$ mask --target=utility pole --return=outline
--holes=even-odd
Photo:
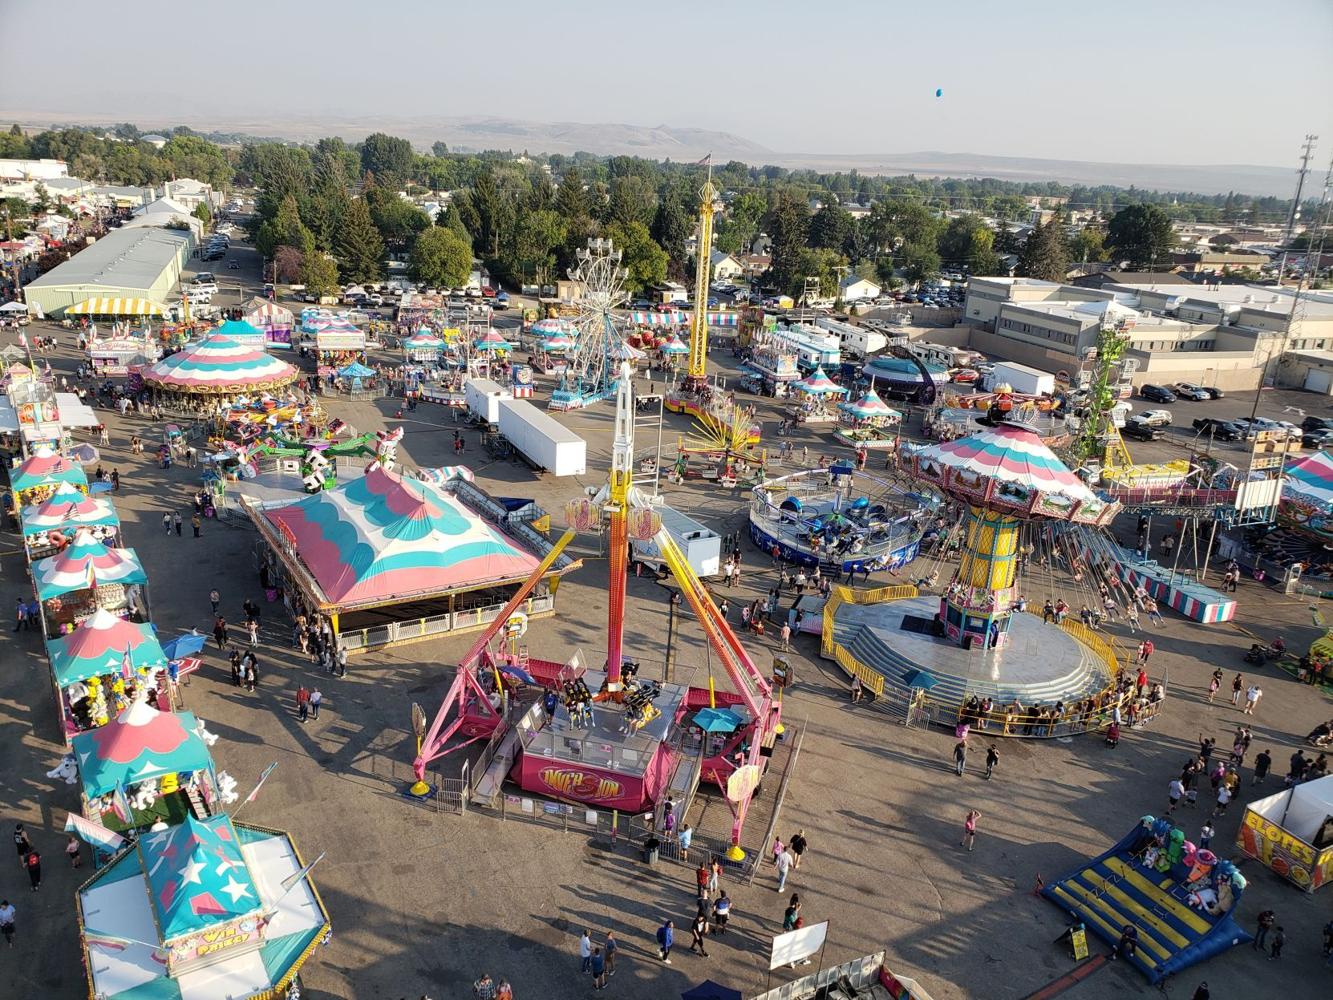
[[[1278,284],[1281,286],[1289,248],[1295,232],[1295,228],[1300,216],[1303,190],[1314,148],[1318,139],[1318,135],[1306,134],[1301,157],[1301,165],[1298,170],[1298,182],[1294,198],[1285,225],[1283,241],[1283,251],[1279,261]]]

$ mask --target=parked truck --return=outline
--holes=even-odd
[[[656,508],[662,520],[662,525],[677,546],[696,575],[701,578],[715,577],[720,571],[721,557],[721,537],[715,532],[673,508],[663,505]],[[634,558],[638,561],[655,568],[665,565],[655,538],[643,541],[631,541],[631,547]]]
[[[987,380],[987,389],[993,392],[998,385],[1006,384],[1010,386],[1013,392],[1025,395],[1052,395],[1055,390],[1055,374],[1045,372],[1020,364],[1009,362],[997,362]]]
[[[469,412],[473,417],[489,426],[499,425],[499,410],[501,402],[507,400],[512,401],[514,397],[510,391],[492,380],[480,378],[469,378],[464,385],[465,398]]]
[[[549,472],[557,476],[583,475],[586,471],[586,442],[572,431],[527,401],[508,398],[499,401],[498,426],[501,434],[524,460],[536,470]]]

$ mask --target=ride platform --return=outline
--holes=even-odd
[[[1140,558],[1132,551],[1108,542],[1102,546],[1102,553],[1110,562],[1112,572],[1132,590],[1140,586],[1154,599],[1188,618],[1201,623],[1217,623],[1233,620],[1236,608],[1236,600],[1179,573],[1173,574],[1169,567],[1162,566],[1154,560]],[[1085,558],[1091,561],[1098,557],[1085,548]]]
[[[1001,706],[1019,698],[1025,706],[1062,701],[1067,705],[1103,689],[1110,679],[1105,659],[1061,628],[1032,614],[1014,613],[1005,643],[997,648],[964,648],[958,641],[935,635],[933,624],[940,607],[940,597],[926,595],[876,603],[836,602],[832,612],[832,631],[824,644],[834,658],[847,657],[884,677],[886,682],[904,692],[919,686],[922,674],[932,679],[931,697],[939,702],[960,704],[967,696],[990,697]]]

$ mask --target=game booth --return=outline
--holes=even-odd
[[[72,633],[80,622],[85,621],[100,609],[135,623],[146,623],[149,619],[146,572],[133,549],[112,548],[98,541],[86,529],[79,532],[71,543],[57,554],[34,562],[30,568],[39,601],[45,636],[50,639]]]
[[[214,814],[220,803],[219,782],[209,748],[201,735],[202,725],[191,712],[161,711],[138,699],[105,726],[76,735],[69,741],[80,784],[84,817],[118,834],[139,834],[160,821],[175,827],[192,814],[203,820]]]
[[[299,992],[298,971],[317,947],[331,938],[329,917],[305,864],[289,833],[236,822],[224,814],[201,820],[191,815],[178,825],[148,833],[126,845],[77,892],[77,912],[90,996],[102,1000],[210,1000],[295,998]]]
[[[51,498],[63,484],[86,493],[88,489],[87,475],[78,464],[51,448],[40,448],[31,456],[9,469],[10,488],[16,499],[16,506],[21,512],[25,507],[38,505]]]
[[[342,646],[352,649],[391,644],[443,633],[470,630],[491,621],[550,548],[550,543],[529,525],[543,513],[529,502],[514,512],[462,479],[439,486],[406,478],[377,462],[369,467],[364,476],[296,501],[254,504],[247,508],[262,537],[261,557],[271,580],[279,582],[293,616],[301,612],[328,616]],[[565,558],[544,577],[542,591],[527,601],[524,611],[533,616],[552,614],[559,577],[580,564]]]
[[[162,357],[161,341],[150,330],[145,329],[139,333],[114,334],[109,337],[95,337],[88,343],[87,354],[94,375],[115,377],[128,375],[132,367],[150,364]]]
[[[245,307],[244,322],[263,331],[264,345],[267,349],[291,349],[295,317],[291,311],[265,298],[253,297]]]
[[[71,483],[60,483],[49,497],[41,503],[25,507],[20,514],[21,531],[29,561],[45,558],[58,552],[72,541],[75,535],[86,531],[93,540],[113,545],[119,536],[120,521],[112,503],[103,496],[89,495]]]
[[[1248,804],[1237,836],[1236,847],[1309,894],[1333,880],[1333,775],[1297,784]]]
[[[426,364],[435,364],[448,346],[445,339],[436,335],[428,328],[422,328],[402,341],[402,348],[407,362]]]
[[[152,624],[131,622],[108,610],[99,608],[78,623],[72,632],[46,642],[63,732],[67,740],[79,732],[105,725],[132,702],[136,690],[142,686],[145,690],[165,692],[169,689],[168,658],[157,638]],[[169,704],[169,696],[163,693],[164,704]]]
[[[322,325],[313,333],[317,362],[320,367],[337,368],[366,360],[367,333],[344,317],[336,317]]]

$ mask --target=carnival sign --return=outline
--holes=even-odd
[[[538,777],[542,784],[558,796],[585,801],[605,801],[617,799],[623,795],[624,789],[620,782],[593,772],[586,772],[579,769],[549,767],[538,771]]]

